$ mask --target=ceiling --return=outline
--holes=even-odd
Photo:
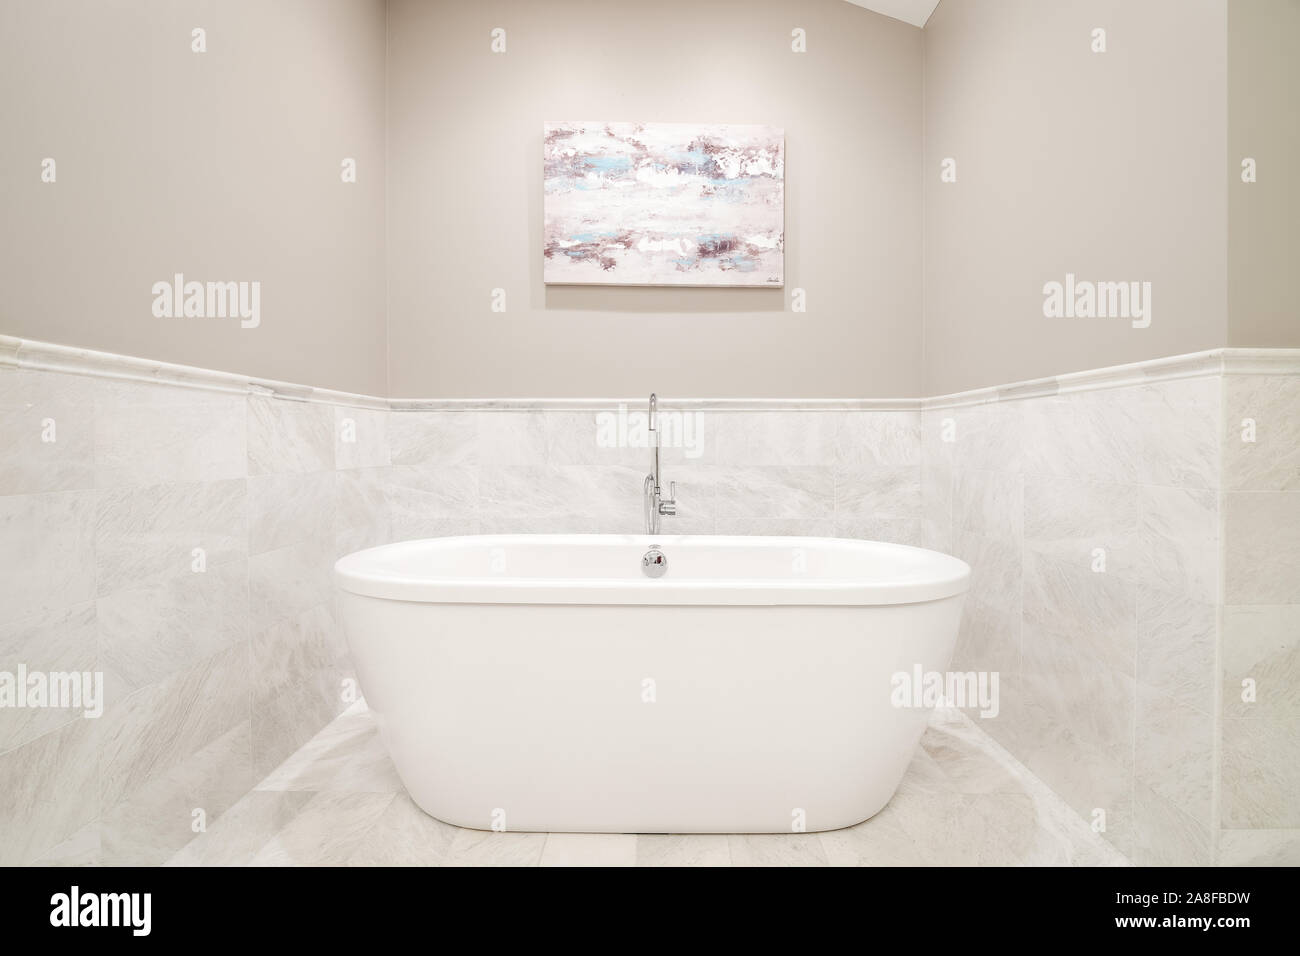
[[[940,0],[847,0],[849,2],[859,6],[903,21],[918,27],[923,27],[938,4]]]

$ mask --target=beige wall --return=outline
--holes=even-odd
[[[1300,71],[1300,0],[1230,0],[1228,10],[1229,272],[1229,345],[1248,347],[1300,347],[1300,299],[1295,286],[1300,260]],[[1243,184],[1241,162],[1246,156],[1257,160],[1257,182]]]
[[[1300,85],[1298,0],[943,0],[924,32],[837,0],[671,0],[659,5],[408,0],[141,0],[129,3],[53,0],[0,5],[0,290],[0,333],[348,390],[402,396],[547,396],[660,393],[699,396],[904,396],[931,394],[1221,346],[1300,346],[1293,268],[1300,255],[1300,192],[1290,171],[1300,165],[1300,126],[1289,119]],[[773,123],[788,133],[786,290],[545,287],[541,280],[540,126],[546,119],[592,117]],[[1117,319],[1044,319],[1042,285],[1069,272],[1083,279],[1152,281],[1155,316],[1146,330]],[[242,330],[234,319],[154,318],[151,286],[180,270],[190,279],[262,282],[261,327]],[[1259,183],[1241,184],[1239,162],[1247,154],[1260,161]],[[343,156],[359,160],[359,183],[338,181]],[[958,183],[939,183],[940,160],[958,159]],[[190,53],[192,27],[207,27],[209,52]],[[507,28],[508,53],[490,53],[489,30]],[[1109,52],[1090,53],[1089,32],[1105,27]],[[808,53],[790,52],[790,29],[807,30]],[[58,183],[40,182],[45,156],[57,160]],[[806,289],[808,312],[789,311],[792,289]],[[507,313],[490,311],[492,289],[507,290]]]
[[[920,388],[920,214],[921,30],[836,0],[666,0],[660,3],[514,2],[440,3],[394,0],[389,5],[389,315],[391,390],[396,396],[542,396],[635,395],[655,389],[668,396],[917,396]],[[541,131],[545,120],[594,119],[760,123],[785,127],[787,153],[786,290],[549,287],[542,285]],[[507,53],[493,55],[488,42],[494,26],[507,29]],[[807,290],[807,313],[789,312],[789,293],[795,286]],[[791,29],[806,29],[808,52],[791,53]],[[506,313],[490,311],[493,288],[506,289]]]
[[[385,13],[383,0],[133,0],[45,0],[0,4],[0,209],[5,219],[0,251],[0,333],[315,385],[382,394],[385,390],[383,230]],[[261,281],[260,326],[247,330],[231,319],[154,318],[151,286],[179,272],[195,280]],[[359,183],[344,186],[339,177],[344,156],[358,160]],[[191,29],[206,28],[208,52],[191,53]],[[43,158],[56,159],[57,182],[41,183]]]
[[[1226,13],[1224,0],[943,0],[925,28],[925,391],[936,394],[1223,346],[1227,343]],[[1152,325],[1139,330],[1123,319],[1050,319],[1043,317],[1043,285],[1071,273],[1090,281],[1151,281]],[[957,183],[940,183],[940,163],[945,156],[957,159]],[[1092,54],[1089,40],[1094,27],[1106,28],[1108,53]]]

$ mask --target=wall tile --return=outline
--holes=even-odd
[[[1131,851],[1134,839],[1133,764],[1132,747],[1102,749],[1080,736],[1072,721],[1061,723],[1057,706],[1049,697],[1050,691],[1030,679],[1004,680],[1001,689],[1001,712],[998,717],[980,721],[978,725],[1006,747],[1039,778],[1061,796],[1072,809],[1090,823],[1100,819],[1096,811],[1104,812],[1104,838],[1123,853]]]
[[[1215,655],[1218,642],[1216,605],[1192,600],[1182,593],[1163,590],[1139,583],[1137,594],[1137,676],[1141,685],[1175,700],[1203,714],[1213,713]]]
[[[1300,492],[1230,492],[1225,495],[1225,593],[1225,604],[1291,604],[1300,603],[1300,528]]]
[[[1137,780],[1134,789],[1134,834],[1130,852],[1132,861],[1138,866],[1205,866],[1210,864],[1212,857],[1211,828],[1203,822],[1188,815],[1180,805],[1169,800],[1142,782]]]
[[[1219,834],[1217,866],[1300,866],[1300,829],[1265,829],[1261,830],[1222,830]]]
[[[1300,718],[1300,605],[1249,605],[1224,607],[1221,659],[1222,663],[1222,713],[1227,718],[1253,718],[1284,720]],[[1244,679],[1254,681],[1255,702],[1247,703],[1242,700]]]
[[[95,524],[98,492],[77,492],[0,497],[0,593],[5,597],[0,603],[0,623],[7,623],[52,612],[91,599],[95,593]]]
[[[1023,475],[1005,472],[964,470],[955,471],[952,493],[952,520],[955,529],[1016,542],[1024,538],[1025,507],[1025,489]]]
[[[922,413],[907,411],[848,411],[840,414],[834,441],[835,463],[841,466],[854,467],[866,465],[885,466],[919,466],[922,462],[921,429]]]
[[[831,518],[835,511],[835,477],[832,468],[817,466],[789,466],[719,468],[716,474],[716,509],[719,517],[814,518]]]
[[[254,555],[325,536],[334,530],[336,518],[337,486],[336,474],[332,471],[307,474],[283,474],[252,477],[248,479],[248,500],[249,554]]]
[[[837,516],[833,524],[833,536],[900,544],[917,547],[926,547],[925,538],[924,519],[912,517],[845,517]]]
[[[254,775],[259,780],[267,775],[345,708],[341,693],[342,671],[327,667],[315,670],[272,692],[259,694],[255,697],[252,715],[252,755]]]
[[[302,474],[334,469],[335,461],[335,413],[331,407],[320,404],[260,396],[252,396],[247,399],[247,458],[246,475]]]
[[[1221,826],[1231,829],[1292,829],[1300,827],[1300,800],[1295,799],[1300,790],[1300,720],[1245,719],[1225,717],[1222,722],[1221,769]]]
[[[478,483],[480,520],[517,521],[521,532],[548,530],[593,533],[632,533],[644,528],[642,493],[643,475],[639,469],[614,466],[499,465],[481,470]]]
[[[555,465],[598,465],[631,467],[649,471],[651,454],[643,409],[611,408],[598,410],[549,410],[542,416],[545,444],[545,461]],[[703,442],[709,437],[704,413],[688,413],[689,418],[665,419],[660,426],[677,423],[678,432],[664,435],[661,462],[686,460],[687,451],[702,458],[707,450]],[[687,442],[699,446],[694,450],[687,448]]]
[[[341,645],[341,632],[330,606],[323,604],[311,608],[254,636],[251,642],[252,690],[255,699],[287,689],[322,670],[335,665],[344,649]]]
[[[952,524],[955,444],[955,419],[950,441],[946,423],[949,418],[941,411],[923,411],[920,418],[921,484],[922,510],[922,546],[950,553],[953,548]]]
[[[1072,735],[1091,749],[1106,753],[1127,753],[1132,747],[1135,716],[1135,682],[1130,668],[1118,667],[1095,655],[1090,646],[1076,642],[1073,635],[1038,625],[1031,630],[1027,627],[1021,640],[1020,686],[1031,689],[1053,724],[1070,727]]]
[[[100,744],[103,720],[80,719],[72,721],[19,747],[0,754],[0,831],[6,835],[0,842],[0,865],[10,866],[30,863],[93,821],[99,812],[93,795],[96,791],[98,770],[97,752]]]
[[[1030,428],[1029,404],[1021,402],[1000,402],[943,410],[939,417],[954,419],[955,438],[954,467],[958,470],[977,470],[1016,473],[1026,472],[1030,463],[1031,442],[1037,437]]]
[[[1212,490],[1143,486],[1138,493],[1140,514],[1139,565],[1143,579],[1155,588],[1182,594],[1197,602],[1217,603],[1221,600],[1219,592],[1219,514],[1217,493]]]
[[[97,487],[109,488],[242,478],[246,475],[245,397],[178,388],[120,383],[111,396],[100,403],[95,419],[95,467]]]
[[[479,467],[453,464],[442,465],[431,461],[418,464],[395,464],[388,471],[387,479],[396,494],[404,498],[428,517],[460,517],[477,513],[479,506],[481,473]],[[539,472],[544,470],[544,466],[533,466]]]
[[[337,532],[366,528],[381,528],[386,532],[389,524],[388,495],[391,468],[386,467],[360,468],[338,473],[336,484],[334,506],[334,527]]]
[[[1104,549],[1106,573],[1131,575],[1138,560],[1140,514],[1139,497],[1132,486],[1113,482],[1081,481],[1070,478],[1029,478],[1024,487],[1024,529],[1026,550],[1057,560],[1071,566],[1090,569],[1097,560],[1096,549]]]
[[[1214,721],[1212,717],[1144,687],[1140,687],[1137,696],[1137,714],[1135,744],[1135,775],[1137,779],[1208,831],[1213,825],[1211,807],[1214,784]]]
[[[1223,488],[1233,491],[1300,491],[1300,376],[1229,375],[1225,380],[1225,401],[1223,435]],[[1244,440],[1248,435],[1247,418],[1253,423],[1253,441]]]
[[[0,460],[0,495],[31,494],[94,488],[95,484],[95,407],[92,396],[85,390],[72,387],[58,389],[27,370],[0,372],[0,447],[6,450]],[[66,380],[72,376],[57,376]]]
[[[436,462],[448,467],[474,466],[478,464],[478,421],[480,413],[464,412],[409,412],[392,412],[388,428],[391,464],[395,466],[404,465],[418,465]]]
[[[545,412],[531,411],[484,411],[473,415],[476,432],[474,439],[478,463],[485,466],[494,465],[536,466],[546,462],[548,440]]]
[[[112,700],[102,719],[100,805],[111,808],[134,794],[150,780],[176,769],[195,753],[249,718],[249,648],[246,642],[220,652],[160,682],[148,686],[120,700]]]
[[[842,533],[836,522],[828,518],[774,518],[752,517],[724,517],[716,520],[714,533],[721,535],[796,536],[830,537],[839,536],[853,536]]]
[[[778,467],[826,466],[832,464],[843,419],[842,413],[821,411],[745,411],[709,414],[711,428],[705,433],[713,438],[703,459],[720,466]]]
[[[1153,383],[1136,390],[1139,402],[1141,449],[1138,478],[1141,483],[1188,488],[1215,489],[1220,487],[1220,467],[1219,432],[1222,380],[1216,376]]]
[[[152,776],[121,802],[104,808],[100,824],[102,864],[109,866],[159,866],[194,838],[194,811],[202,810],[206,825],[214,822],[256,783],[252,770],[250,723],[246,718],[231,729]]]
[[[29,672],[84,673],[98,671],[95,606],[93,602],[84,603],[0,626],[0,671],[17,674],[20,664]],[[0,711],[0,752],[15,748],[74,720],[82,720],[85,708],[70,709],[2,707]]]
[[[208,482],[190,482],[153,486],[121,488],[104,492],[99,499],[95,524],[95,560],[98,595],[106,595],[122,589],[154,586],[170,578],[194,573],[194,549],[202,548],[208,567],[245,559],[248,555],[247,484],[245,478]]]
[[[1022,621],[1020,611],[1001,609],[984,604],[977,596],[968,595],[964,604],[960,626],[951,666],[953,670],[997,672],[1001,675],[1018,674],[1021,668],[1021,635]]]
[[[969,597],[993,608],[1019,613],[1022,605],[1022,590],[1024,583],[1024,567],[1021,544],[1016,541],[955,529],[953,554],[971,566]]]
[[[429,502],[432,493],[400,486],[390,486],[387,490],[387,506],[390,516],[393,539],[400,540],[473,534],[480,533],[477,508],[455,515],[447,514],[439,515]]]
[[[334,430],[335,440],[335,467],[340,470],[348,469],[382,467],[390,464],[390,453],[388,435],[389,411],[343,406],[336,406]]]
[[[97,600],[100,659],[106,683],[115,699],[160,682],[249,639],[248,563],[242,559],[208,567],[203,573],[179,573],[148,587],[122,589]]]
[[[335,540],[332,535],[328,538],[312,540],[256,555],[249,559],[250,628],[252,633],[258,634],[331,600],[334,592],[333,575]]]
[[[835,516],[839,519],[864,518],[904,518],[919,517],[923,510],[921,490],[921,470],[919,465],[871,465],[857,466],[836,465],[833,476]]]
[[[1059,634],[1109,668],[1134,676],[1137,640],[1137,585],[1115,574],[1096,572],[1029,552],[1025,558],[1024,590],[1023,595],[1027,647],[1033,633],[1049,632]]]

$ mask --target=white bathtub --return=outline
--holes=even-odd
[[[947,669],[970,571],[958,558],[907,546],[829,538],[605,535],[518,535],[428,539],[387,545],[349,555],[336,563],[340,609],[360,684],[398,771],[414,802],[435,817],[463,827],[536,831],[649,832],[781,832],[835,829],[865,820],[889,802],[909,763],[928,717],[926,708],[893,706],[891,676]],[[640,559],[652,540],[668,555],[668,573],[655,580],[643,575]]]

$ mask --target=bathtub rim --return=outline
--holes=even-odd
[[[906,545],[852,538],[790,536],[597,534],[488,534],[417,538],[388,543],[350,553],[333,563],[334,586],[345,592],[365,597],[422,604],[660,606],[888,606],[926,603],[965,595],[972,572],[967,562],[942,552]],[[891,581],[819,580],[802,578],[720,578],[674,579],[670,574],[661,578],[590,578],[430,577],[396,573],[386,568],[365,567],[366,556],[394,547],[424,544],[449,549],[462,544],[591,543],[594,539],[628,547],[630,552],[657,544],[672,556],[672,547],[689,545],[847,548],[870,548],[926,554],[936,563],[936,574],[923,580]]]

